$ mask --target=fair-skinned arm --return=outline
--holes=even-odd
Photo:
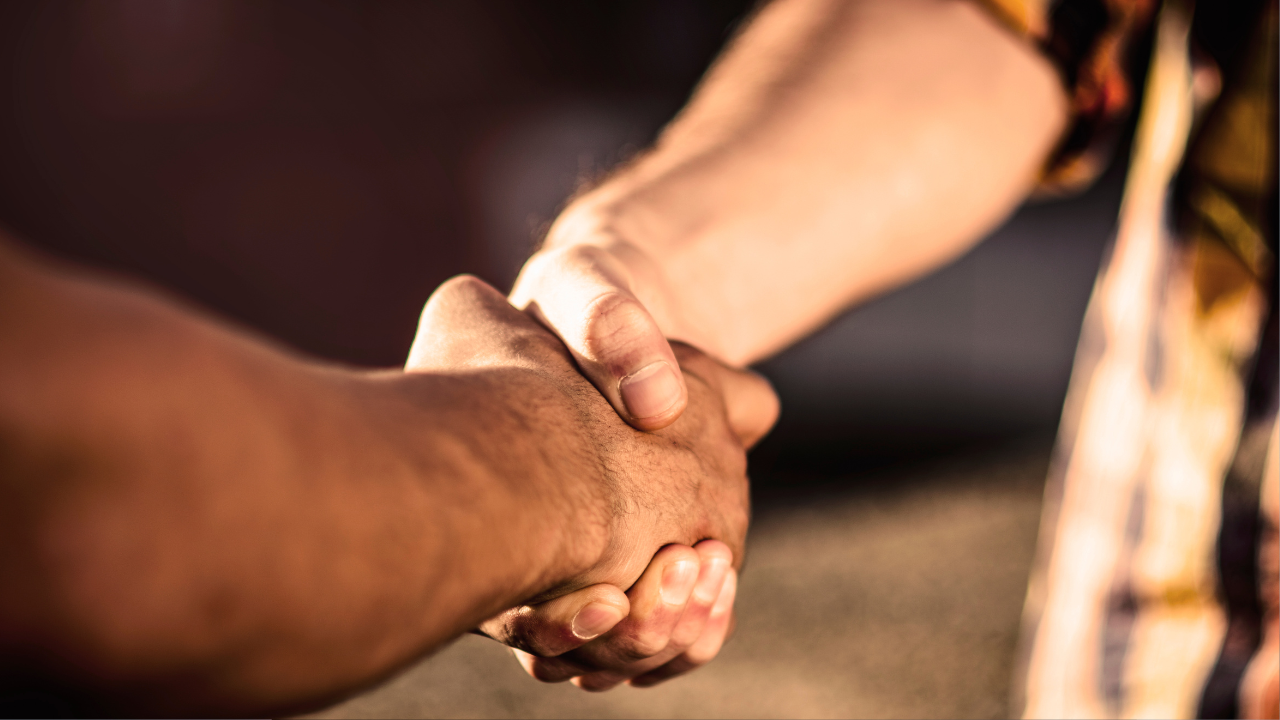
[[[742,438],[730,427],[724,395],[770,393],[760,380],[728,370],[690,349],[679,348],[692,398],[687,422],[652,435],[628,428],[579,374],[559,341],[481,282],[463,278],[443,285],[426,307],[407,372],[354,370],[302,358],[145,288],[61,266],[0,241],[0,578],[0,676],[88,700],[88,712],[167,714],[267,714],[315,707],[373,683],[504,609],[608,585],[631,588],[660,548],[717,538],[739,564],[748,506]]]
[[[563,338],[581,367],[625,419],[640,430],[664,427],[681,414],[688,396],[665,338],[684,340],[737,367],[759,360],[802,337],[851,305],[928,272],[964,252],[1022,202],[1066,124],[1066,96],[1051,64],[975,4],[953,0],[777,0],[764,8],[714,65],[688,104],[646,154],[598,187],[576,199],[554,223],[541,250],[526,265],[512,293],[513,303],[534,313]]]

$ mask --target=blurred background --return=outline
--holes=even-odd
[[[407,352],[421,305],[441,280],[468,271],[506,290],[540,234],[574,189],[645,147],[682,104],[709,63],[749,14],[752,3],[735,0],[479,2],[270,2],[155,0],[40,2],[17,0],[0,6],[0,225],[25,242],[60,257],[141,280],[306,353],[355,365],[398,366]],[[975,251],[926,279],[852,310],[816,335],[760,366],[783,400],[783,420],[752,458],[756,515],[736,637],[714,665],[660,689],[589,696],[568,686],[539,686],[489,641],[468,637],[384,687],[330,710],[334,716],[1001,716],[1005,711],[1021,602],[1037,529],[1040,493],[1083,311],[1119,205],[1121,167],[1080,197],[1024,207]]]

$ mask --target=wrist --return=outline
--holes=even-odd
[[[609,533],[609,502],[599,463],[588,440],[590,432],[557,394],[533,374],[505,368],[479,372],[409,373],[404,380],[419,384],[416,393],[427,405],[412,409],[430,425],[423,437],[406,436],[406,452],[421,459],[420,467],[430,468],[421,481],[456,497],[448,506],[462,509],[467,517],[456,518],[456,524],[479,526],[459,533],[459,538],[477,532],[494,540],[493,554],[503,560],[495,564],[492,557],[476,557],[474,563],[506,568],[491,579],[497,611],[533,597],[555,595],[594,567],[606,551]]]
[[[539,254],[573,252],[575,248],[590,247],[597,257],[593,262],[606,264],[622,285],[640,301],[667,339],[686,342],[714,356],[723,357],[725,349],[714,329],[714,319],[720,313],[711,306],[716,297],[697,282],[676,282],[682,261],[687,253],[698,251],[694,243],[672,244],[661,223],[644,220],[655,213],[645,210],[636,196],[621,189],[606,186],[576,201],[563,212],[552,227]]]

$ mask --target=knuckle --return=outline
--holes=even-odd
[[[666,654],[671,655],[678,655],[685,652],[698,638],[701,627],[695,627],[684,631],[678,631],[673,634],[665,649]]]
[[[731,562],[733,556],[732,549],[722,541],[714,539],[709,539],[700,542],[694,547],[703,561],[721,560],[725,562]]]
[[[527,618],[533,610],[528,605],[509,609],[486,622],[485,629],[495,639],[511,647],[520,647],[521,637],[527,624]]]
[[[660,561],[659,567],[670,567],[678,563],[685,563],[696,567],[700,562],[700,555],[693,547],[681,544],[668,544],[655,554],[651,564]]]
[[[562,653],[553,643],[546,642],[537,632],[528,632],[520,635],[515,638],[515,646],[539,658],[545,659],[554,657]]]
[[[503,295],[482,280],[472,275],[457,275],[438,286],[427,300],[420,315],[420,330],[433,319],[443,322],[455,332],[460,327],[465,327],[464,318],[470,318],[472,322],[479,317],[497,318],[502,316],[503,311],[514,311]]]
[[[544,621],[538,617],[536,611],[532,608],[527,606],[508,612],[502,619],[502,641],[509,646],[517,648],[539,658],[550,658],[561,654],[572,640],[571,633],[566,629]]]
[[[492,289],[489,285],[474,275],[466,274],[461,274],[448,279],[437,288],[436,294],[446,297],[457,295],[464,296],[471,296],[492,293]]]
[[[713,646],[699,647],[695,645],[685,650],[682,664],[686,671],[703,665],[711,661],[718,654],[720,647],[719,643]]]

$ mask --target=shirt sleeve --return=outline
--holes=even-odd
[[[1040,174],[1038,194],[1065,194],[1084,188],[1102,172],[1111,156],[1135,98],[1129,55],[1135,40],[1147,30],[1157,0],[974,0],[1013,32],[1033,43],[1056,67],[1069,100],[1070,124]]]

